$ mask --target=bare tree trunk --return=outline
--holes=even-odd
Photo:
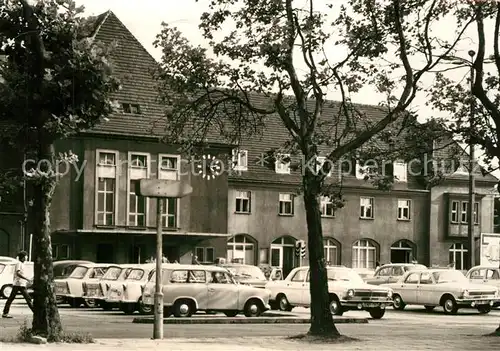
[[[35,215],[33,249],[34,253],[34,311],[32,327],[33,334],[46,337],[50,341],[59,341],[62,331],[62,325],[56,302],[54,287],[53,266],[51,242],[50,213],[50,209],[52,198],[56,185],[56,178],[50,175],[49,176],[40,178],[34,185],[34,192],[35,198],[34,211]],[[45,160],[54,165],[55,158],[54,145],[45,143],[42,137],[39,139],[38,156],[38,160]],[[50,171],[47,165],[41,165],[41,167],[45,166],[45,172]]]
[[[304,199],[306,214],[306,218],[308,233],[308,243],[310,274],[311,314],[311,325],[309,331],[309,335],[337,336],[341,336],[333,321],[329,306],[330,299],[328,289],[327,273],[324,256],[321,216],[318,200],[320,185],[308,169],[303,177],[304,193]]]

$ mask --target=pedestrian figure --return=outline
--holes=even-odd
[[[3,311],[2,318],[13,318],[9,314],[10,309],[11,305],[18,293],[19,293],[23,296],[32,312],[33,312],[33,306],[31,298],[27,291],[27,285],[33,283],[30,279],[26,277],[24,269],[24,263],[26,260],[27,254],[24,250],[18,253],[18,262],[16,263],[14,275],[13,287],[10,295],[5,304]]]
[[[195,265],[200,265],[199,261],[198,260],[198,256],[194,255],[192,259],[192,264]]]

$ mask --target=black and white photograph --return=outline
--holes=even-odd
[[[243,351],[292,350],[500,350],[500,0],[0,0],[0,350],[19,351],[44,349],[57,351],[192,350]]]

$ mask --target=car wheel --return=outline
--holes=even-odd
[[[373,308],[368,311],[370,315],[373,319],[381,319],[385,314],[385,309],[379,308]]]
[[[83,305],[88,308],[95,308],[96,306],[96,300],[94,299],[84,299],[83,301]]]
[[[152,306],[144,304],[141,297],[138,302],[138,309],[140,314],[143,315],[149,315],[153,314],[153,306]]]
[[[234,317],[238,315],[239,311],[235,310],[233,311],[225,311],[224,314],[228,317]]]
[[[264,309],[262,304],[261,301],[254,299],[248,301],[245,305],[244,309],[244,313],[246,317],[258,317],[263,313]]]
[[[284,311],[290,312],[293,308],[289,303],[286,296],[284,294],[280,294],[282,295],[279,295],[278,300],[279,310]]]
[[[403,300],[401,296],[397,294],[393,296],[393,308],[397,310],[404,310],[404,309],[406,305]]]
[[[1,290],[0,293],[1,297],[5,298],[3,299],[8,299],[12,291],[12,285],[4,285]]]
[[[477,307],[478,312],[482,314],[486,314],[490,312],[492,308],[489,304],[487,305],[481,305]]]
[[[194,308],[192,302],[188,300],[180,300],[175,303],[173,307],[174,311],[173,312],[174,316],[179,318],[182,317],[191,317],[194,312]]]
[[[435,306],[425,305],[427,306],[424,306],[427,312],[432,312],[435,308]]]
[[[458,310],[458,307],[456,302],[454,298],[450,296],[451,297],[446,297],[443,301],[442,305],[444,310],[445,314],[456,314]]]
[[[334,296],[331,300],[329,304],[329,308],[332,315],[342,316],[344,311],[342,306],[340,302],[336,296]]]

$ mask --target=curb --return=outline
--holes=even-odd
[[[200,317],[190,318],[163,318],[163,324],[310,324],[310,318],[290,317],[254,317],[250,318],[242,317],[224,317],[206,317],[198,318]],[[333,319],[335,324],[352,324],[350,323],[364,324],[368,323],[368,319],[364,318],[337,317]],[[154,324],[154,319],[150,317],[137,317],[133,319],[132,323],[143,324]]]

